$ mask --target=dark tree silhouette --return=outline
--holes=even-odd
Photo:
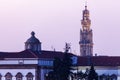
[[[62,74],[61,70],[62,66],[62,62],[61,59],[56,57],[54,60],[53,65],[53,66],[54,75],[55,77],[54,76],[55,80],[61,80],[61,74]]]
[[[77,73],[77,78],[81,80],[82,79],[84,78],[84,73],[81,71]]]
[[[62,59],[58,58],[54,58],[53,65],[53,71],[51,73],[50,72],[48,76],[50,79],[48,80],[52,80],[52,79],[55,80],[69,80],[69,76],[71,72],[70,69],[71,71],[72,61],[70,54],[68,52],[70,48],[70,46],[66,43],[64,55]],[[53,78],[54,78],[55,79],[53,79]]]
[[[48,74],[47,78],[46,76],[47,80],[56,80],[54,75],[54,71],[50,71]]]
[[[93,65],[91,65],[91,68],[88,75],[88,80],[98,80],[98,74],[96,73]]]
[[[48,80],[61,80],[61,71],[62,63],[61,59],[56,57],[55,59],[54,57],[53,66],[53,71],[50,71],[48,74]]]
[[[70,69],[71,71],[72,61],[72,60],[69,54],[70,53],[65,53],[64,56],[63,60],[62,63],[63,61],[61,70],[62,72],[62,77],[63,79],[61,80],[69,80],[69,76],[71,72]]]

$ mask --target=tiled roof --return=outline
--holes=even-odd
[[[79,55],[78,60],[78,65],[81,66],[90,66],[92,64],[96,66],[120,66],[120,56],[100,56],[86,57],[80,57]]]
[[[17,52],[0,52],[0,60],[4,59],[5,58],[29,58],[44,59],[52,59],[56,57],[63,58],[64,54],[64,52],[52,51],[41,51],[41,53],[35,53],[29,50],[23,50],[25,51]],[[90,66],[92,64],[96,66],[120,66],[120,56],[94,56],[90,57],[86,56],[87,57],[77,56],[73,54],[69,53],[71,56],[75,56],[78,57],[77,61],[77,65],[80,66]]]
[[[29,50],[23,50],[25,51],[17,52],[0,52],[0,59],[9,58],[43,58],[52,59],[56,57],[58,57],[63,58],[64,54],[63,52],[49,51],[42,51],[39,53],[35,53]],[[71,55],[72,55],[74,54],[68,53]]]
[[[50,51],[42,51],[39,57],[40,58],[55,58],[56,57],[63,58],[64,54],[63,52]]]
[[[17,52],[0,52],[0,57],[1,59],[6,58],[37,58],[39,57],[35,55],[35,54],[28,50],[23,50],[25,51]]]
[[[39,55],[37,52],[36,55],[41,59],[54,59],[56,57],[63,58],[65,53],[64,52],[56,51],[48,51],[42,50]],[[67,53],[71,56],[74,56],[72,55],[77,56],[71,53]]]

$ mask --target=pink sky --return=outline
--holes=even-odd
[[[24,42],[30,37],[30,33],[31,31],[35,31],[36,32],[36,36],[42,43],[42,49],[47,50],[52,50],[51,47],[52,46],[58,51],[63,51],[64,46],[66,42],[71,43],[72,51],[74,53],[79,54],[79,43],[78,45],[79,39],[79,33],[81,26],[80,20],[82,19],[82,10],[84,9],[85,1],[86,0],[0,0],[0,47],[0,51],[11,52],[24,50]],[[120,9],[119,11],[120,5],[120,1],[118,0],[88,0],[88,8],[90,11],[90,17],[92,21],[91,29],[92,28],[93,29],[94,37],[94,53],[98,53],[98,55],[119,55],[120,57]]]

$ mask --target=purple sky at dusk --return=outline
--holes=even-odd
[[[35,31],[36,35],[36,36],[42,43],[42,49],[45,50],[51,50],[52,45],[56,50],[57,51],[63,51],[64,46],[66,42],[71,43],[72,51],[73,53],[80,54],[79,51],[79,36],[80,32],[81,24],[80,20],[82,19],[82,11],[84,8],[85,4],[85,0],[0,0],[0,51],[9,52],[16,52],[24,50],[24,43],[30,36],[31,31]],[[120,1],[118,0],[87,0],[88,8],[90,12],[90,18],[92,22],[91,27],[93,29],[94,45],[94,53],[96,53],[99,55],[112,55],[116,56],[118,55],[120,56],[120,9]]]

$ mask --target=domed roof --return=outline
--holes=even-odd
[[[40,43],[40,42],[35,36],[35,32],[32,31],[31,33],[31,37],[25,42],[27,43]]]

